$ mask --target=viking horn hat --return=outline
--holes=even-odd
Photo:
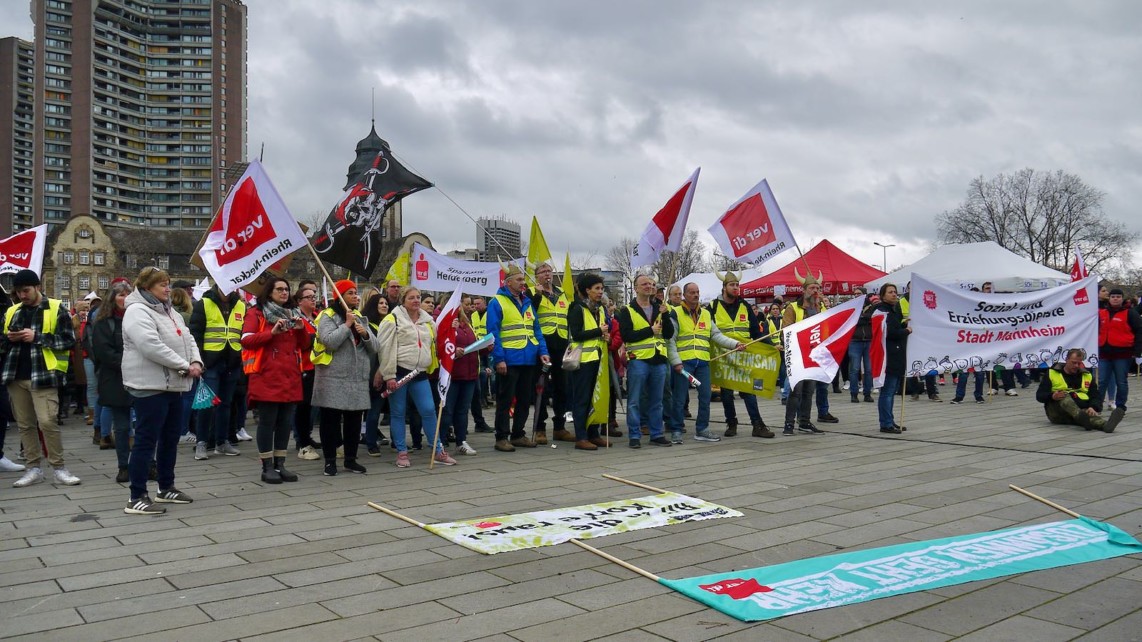
[[[723,273],[716,271],[715,274],[718,279],[724,283],[728,283],[735,282],[740,283],[742,274],[740,272],[736,274],[734,272],[730,271]]]
[[[498,261],[501,269],[504,272],[505,278],[517,274],[521,274],[525,272],[517,264],[510,262],[505,264],[503,261]]]
[[[819,271],[819,276],[815,278],[809,271],[805,277],[801,277],[795,265],[794,270],[794,275],[798,282],[804,287],[814,284],[822,285],[823,281],[823,271]]]

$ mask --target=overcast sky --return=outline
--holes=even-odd
[[[1142,38],[1142,4],[1130,1],[820,2],[617,1],[247,0],[249,22],[249,153],[254,156],[263,142],[268,172],[299,221],[329,210],[342,189],[355,144],[370,131],[371,90],[375,88],[377,130],[398,156],[474,216],[503,215],[519,222],[526,237],[532,215],[538,216],[553,253],[569,249],[578,263],[602,255],[623,236],[637,238],[651,217],[697,166],[703,167],[688,224],[713,246],[705,228],[757,181],[767,177],[803,250],[825,237],[861,260],[880,266],[883,252],[872,241],[890,244],[887,263],[894,268],[922,257],[936,240],[934,217],[960,203],[971,178],[1030,168],[1072,172],[1106,193],[1105,214],[1140,229],[1136,203],[1142,200]],[[435,189],[406,199],[404,232],[423,231],[441,251],[475,246],[475,224]],[[26,4],[2,2],[0,25],[26,24]],[[775,268],[794,257],[787,253],[770,265]]]

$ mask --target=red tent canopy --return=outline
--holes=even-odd
[[[806,262],[813,277],[822,279],[824,293],[828,295],[846,295],[851,293],[854,286],[858,286],[885,275],[885,273],[854,258],[838,248],[827,240],[823,240],[804,255],[804,261],[799,257],[785,266],[752,281],[741,284],[741,297],[760,297],[773,296],[774,285],[785,285],[787,295],[800,295],[802,287],[794,274],[794,270],[803,277],[807,276]]]

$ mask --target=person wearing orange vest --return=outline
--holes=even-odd
[[[44,480],[40,464],[42,451],[40,440],[41,433],[57,483],[65,485],[79,485],[80,479],[68,471],[64,464],[61,432],[58,423],[58,389],[65,384],[68,365],[68,353],[75,343],[74,329],[68,311],[59,300],[46,298],[42,293],[40,277],[33,271],[24,269],[16,273],[13,282],[17,302],[4,313],[4,334],[0,335],[0,353],[3,357],[2,382],[6,385],[21,437],[24,453],[27,458],[25,474],[12,485],[21,488]]]
[[[310,341],[301,315],[291,300],[289,283],[283,278],[270,278],[258,298],[258,305],[250,308],[244,320],[241,339],[244,372],[248,377],[248,401],[258,409],[256,440],[262,467],[261,481],[271,484],[299,481],[297,475],[287,470],[284,465],[296,406],[303,398],[301,371],[301,351],[310,349]]]
[[[232,404],[238,381],[242,376],[241,349],[240,337],[246,310],[246,305],[237,291],[224,296],[215,285],[205,292],[201,300],[195,301],[188,326],[202,356],[206,371],[201,380],[218,396],[219,404],[197,412],[197,440],[195,460],[209,459],[208,450],[218,455],[237,456],[241,454],[229,441],[229,427]]]
[[[1109,292],[1107,305],[1099,310],[1099,322],[1098,333],[1099,355],[1098,369],[1100,377],[1099,383],[1109,399],[1111,408],[1126,408],[1128,392],[1127,383],[1127,376],[1134,357],[1142,356],[1142,320],[1137,311],[1124,304],[1124,291],[1119,288],[1112,288]]]

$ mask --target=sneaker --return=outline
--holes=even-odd
[[[782,434],[784,436],[794,436],[795,434],[794,428],[792,424],[786,424],[783,429]]]
[[[638,439],[629,439],[628,444],[629,448],[634,449],[641,449],[641,441]]]
[[[166,513],[166,508],[155,506],[148,495],[143,495],[142,497],[129,501],[124,509],[125,514],[148,515],[158,515]]]
[[[306,446],[298,450],[297,457],[302,460],[317,460],[322,458],[321,454],[312,446]]]
[[[372,457],[381,457],[381,451],[379,447],[374,446],[372,447],[368,447],[367,450],[368,455]]]
[[[328,462],[324,465],[323,476],[338,476],[338,470],[335,462]]]
[[[166,490],[161,490],[156,494],[155,501],[159,503],[190,504],[194,500],[184,493],[172,487]]]
[[[129,472],[127,468],[120,468],[116,476],[115,481],[117,483],[125,483],[129,482]]]
[[[695,441],[708,442],[718,442],[722,439],[711,432],[707,430],[708,431],[699,432],[695,434],[694,439]]]
[[[680,445],[684,444],[681,433],[672,433],[670,441],[672,445]]]
[[[13,483],[13,487],[20,488],[30,486],[30,485],[42,482],[44,478],[41,469],[37,467],[32,468],[27,470],[24,475],[20,477],[17,481]]]
[[[939,396],[938,394],[933,394],[928,396],[929,400],[931,401],[938,402],[942,402],[942,400]]]
[[[1124,416],[1126,411],[1125,407],[1118,406],[1111,412],[1109,418],[1101,429],[1106,433],[1112,433],[1120,423]]]
[[[986,403],[985,399],[981,398],[977,398],[975,401],[976,404],[984,404]]]
[[[872,402],[874,401],[871,395],[872,394],[865,394],[863,398],[864,403],[865,402]]]
[[[378,444],[382,446],[391,444],[389,438],[382,432],[378,432]]]
[[[403,451],[398,453],[395,462],[396,467],[401,468],[409,468],[411,464],[407,451]]]
[[[228,442],[225,442],[214,449],[214,454],[232,456],[240,456],[240,451]]]
[[[197,438],[195,434],[191,433],[188,433],[180,437],[179,442],[181,444],[197,444]]]
[[[54,469],[54,479],[57,484],[71,486],[78,485],[81,483],[81,479],[72,474],[65,467],[59,467]]]
[[[520,436],[509,440],[511,445],[515,447],[529,448],[533,448],[537,447],[536,442],[526,436]]]
[[[473,456],[477,455],[477,451],[469,445],[467,441],[463,441],[457,448],[457,453],[461,455],[468,456]]]
[[[859,399],[858,395],[854,394],[852,395],[851,396],[851,403],[860,403],[860,399]]]
[[[893,426],[888,427],[881,427],[879,431],[883,433],[894,434],[901,434],[901,429]]]
[[[484,424],[475,426],[475,433],[494,433],[494,429],[486,424]]]
[[[820,430],[814,424],[806,422],[798,425],[798,430],[805,433],[812,434],[824,434],[824,431]]]
[[[237,436],[239,441],[252,441],[253,437],[248,434],[244,427],[238,431]]]
[[[356,473],[360,474],[364,474],[368,471],[365,467],[359,464],[354,460],[347,459],[343,463],[343,467],[347,470]]]
[[[846,391],[850,390],[850,382],[846,381],[843,384],[842,388]]]
[[[209,456],[207,452],[207,447],[205,442],[199,441],[196,445],[194,457],[195,460],[208,460]]]
[[[818,416],[818,421],[822,423],[839,423],[839,419],[827,412],[826,414]]]
[[[956,397],[958,398],[953,398],[949,403],[952,405],[958,405],[962,403],[964,399]]]
[[[438,464],[449,466],[455,465],[457,463],[455,459],[450,456],[446,451],[437,451],[434,457],[434,461]]]
[[[0,457],[0,472],[20,472],[25,470],[25,466],[11,461],[5,456]]]
[[[1005,393],[1005,395],[1011,397],[1018,396],[1018,392],[1014,389],[1008,389]]]
[[[668,447],[672,446],[672,442],[664,437],[657,437],[649,440],[649,443],[654,446],[663,447]]]

